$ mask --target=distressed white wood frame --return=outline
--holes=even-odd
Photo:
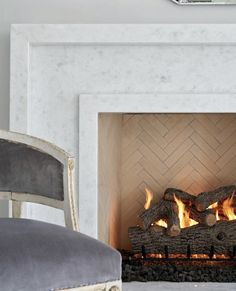
[[[74,158],[61,149],[54,145],[41,139],[27,135],[13,132],[4,131],[0,130],[0,138],[14,143],[20,143],[49,155],[58,160],[63,166],[63,189],[64,199],[65,200],[61,201],[43,196],[33,194],[25,193],[4,192],[0,192],[0,199],[5,199],[13,201],[13,208],[12,212],[14,217],[19,218],[21,217],[21,202],[29,202],[41,204],[61,209],[64,211],[65,221],[67,227],[73,230],[77,231],[79,230],[77,213],[76,200],[74,185]]]
[[[30,92],[30,58],[32,47],[39,45],[50,45],[61,46],[74,45],[81,46],[85,45],[92,46],[97,45],[108,46],[137,45],[150,46],[173,45],[222,45],[236,46],[236,25],[232,24],[192,25],[181,24],[169,25],[162,24],[148,25],[103,25],[99,24],[93,25],[21,25],[12,25],[11,44],[11,86],[10,109],[10,129],[18,132],[27,133],[28,131]],[[153,96],[155,95],[145,95],[148,101],[144,102],[143,95],[111,95],[109,99],[104,96],[80,96],[80,109],[79,170],[79,214],[81,231],[97,238],[98,230],[97,156],[97,116],[99,112],[234,112],[236,95],[229,94],[224,96],[210,95],[200,95],[194,100],[195,108],[187,98],[194,99],[197,95],[180,95],[176,94]],[[89,133],[83,131],[89,121],[94,137],[88,143]],[[135,101],[131,107],[127,102],[128,98]],[[165,98],[161,103],[158,102],[159,98]],[[107,99],[101,108],[103,98]],[[19,119],[17,112],[22,112]],[[85,159],[88,166],[84,167]],[[206,97],[208,102],[203,102]],[[88,204],[88,200],[94,202]],[[86,114],[82,111],[87,109]],[[222,97],[226,98],[225,102]]]
[[[122,282],[120,281],[114,281],[110,282],[99,284],[87,286],[79,287],[77,288],[67,289],[59,290],[62,291],[122,291]]]

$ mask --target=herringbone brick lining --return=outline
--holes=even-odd
[[[222,185],[236,183],[236,114],[125,114],[123,117],[122,158],[122,172],[121,183],[122,187],[121,200],[121,237],[122,247],[129,247],[127,232],[129,226],[134,226],[140,222],[136,215],[142,211],[145,200],[145,187],[147,187],[155,193],[155,200],[162,195],[164,190],[168,187],[180,188],[194,194],[215,188]]]

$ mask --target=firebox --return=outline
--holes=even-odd
[[[235,213],[236,201],[236,178],[235,174],[236,166],[236,118],[236,114],[206,113],[141,113],[104,113],[99,115],[99,178],[100,214],[108,197],[120,207],[106,217],[100,215],[100,220],[110,220],[110,231],[106,232],[101,222],[100,234],[112,238],[109,242],[122,252],[123,259],[123,281],[141,280],[198,281],[231,282],[236,281],[236,217]]]
[[[142,268],[137,268],[134,280],[145,279],[155,280],[184,281],[200,281],[229,282],[236,281],[236,228],[235,201],[235,195],[236,185],[218,187],[215,191],[203,192],[196,196],[190,194],[182,190],[171,188],[166,189],[162,199],[150,207],[152,195],[147,189],[147,196],[146,209],[140,216],[143,221],[143,226],[129,227],[129,236],[131,240],[133,255],[131,251],[127,261],[127,253],[123,252],[124,260],[124,279],[129,281],[132,277],[132,273],[128,267],[133,264]],[[146,275],[143,271],[143,265],[146,266]]]

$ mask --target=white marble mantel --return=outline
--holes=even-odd
[[[78,159],[78,190],[80,225],[81,231],[97,238],[98,230],[98,219],[97,154],[97,116],[99,112],[236,112],[236,25],[190,25],[178,24],[176,25],[13,25],[11,39],[11,80],[10,129],[35,135],[53,142],[73,153]],[[28,216],[33,217],[45,216],[41,209],[31,205],[26,208]],[[46,213],[46,218],[52,221],[61,222],[60,215],[56,213],[52,216]]]

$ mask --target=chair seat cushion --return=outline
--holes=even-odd
[[[120,255],[117,251],[106,245],[81,233],[75,232],[60,226],[33,220],[24,219],[0,218],[0,289],[6,291],[48,291],[57,290],[96,284],[111,281],[120,280],[121,276],[121,259]]]

